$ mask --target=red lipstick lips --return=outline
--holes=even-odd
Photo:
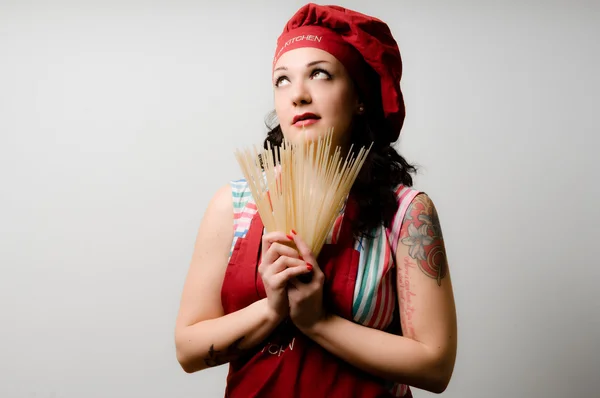
[[[302,126],[306,126],[317,122],[320,118],[319,116],[312,113],[305,113],[300,115],[296,115],[293,120],[293,125]]]

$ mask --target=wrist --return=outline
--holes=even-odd
[[[309,326],[299,326],[298,329],[309,338],[313,339],[319,336],[322,336],[324,329],[326,329],[329,321],[332,317],[332,315],[323,312],[322,316]]]
[[[263,298],[257,303],[261,306],[262,310],[262,318],[265,323],[269,325],[276,326],[283,321],[284,317],[272,308],[269,304],[267,298]]]

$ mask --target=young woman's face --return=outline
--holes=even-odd
[[[346,147],[348,143],[352,121],[359,107],[359,100],[352,81],[345,68],[334,56],[322,50],[314,48],[301,48],[289,51],[282,55],[275,66],[273,76],[275,109],[281,128],[286,139],[293,142],[304,132],[307,139],[314,139],[326,132],[330,127],[334,129],[332,145]]]

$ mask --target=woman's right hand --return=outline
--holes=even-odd
[[[289,313],[289,305],[287,291],[288,281],[293,278],[301,275],[310,273],[312,270],[300,257],[298,251],[291,247],[285,245],[279,242],[287,242],[293,244],[293,240],[289,238],[286,234],[279,232],[272,232],[264,235],[262,239],[262,246],[261,261],[258,267],[258,271],[261,276],[266,293],[269,307],[274,313],[278,319],[284,319]]]

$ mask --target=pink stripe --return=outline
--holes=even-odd
[[[406,188],[404,185],[399,185],[397,189],[396,190],[396,195],[399,195],[402,190]]]
[[[402,193],[398,192],[400,196],[398,200],[398,205],[399,203],[398,209],[394,216],[390,236],[392,247],[392,251],[395,252],[394,241],[395,243],[398,239],[400,227],[402,220],[403,215],[402,208],[403,203],[406,196],[410,191],[408,188],[404,187],[399,191],[403,191]]]
[[[336,220],[334,225],[334,229],[332,239],[332,243],[337,243],[339,238],[339,235],[341,227],[343,217],[339,216]]]
[[[411,189],[407,187],[403,187],[403,189],[399,190],[398,194],[399,196],[398,201],[399,205],[403,201],[407,194],[411,192]]]
[[[408,385],[403,384],[401,385],[400,386],[400,393],[401,395],[399,396],[403,396],[407,394],[408,390]]]
[[[397,397],[401,397],[405,396],[408,391],[408,386],[404,384],[395,384],[393,388],[391,390],[392,395],[396,396]]]
[[[251,223],[251,220],[245,220],[243,221],[238,223],[237,226],[237,230],[247,230],[249,227]]]
[[[241,217],[245,217],[252,218],[257,212],[258,211],[254,210],[249,209],[251,210],[246,210],[241,213]]]
[[[253,219],[253,215],[249,215],[245,214],[238,219],[238,223],[245,221],[249,222]]]
[[[248,202],[245,207],[241,210],[234,213],[234,220],[239,219],[243,217],[247,217],[252,218],[254,214],[256,214],[257,210],[257,206],[253,203],[252,202]]]
[[[377,292],[378,299],[375,308],[379,308],[379,310],[376,319],[375,317],[374,327],[379,329],[382,328],[382,324],[387,316],[389,309],[390,293],[387,285],[385,282],[385,277],[390,256],[390,251],[387,245],[384,245],[384,258],[382,266],[380,267],[381,273],[379,276],[379,282]]]
[[[244,218],[239,218],[235,223],[236,226],[244,226],[250,224],[252,220],[252,218],[248,217],[242,217]]]
[[[384,328],[389,323],[388,319],[394,309],[391,305],[393,300],[393,291],[387,282],[387,276],[389,272],[389,268],[391,251],[389,249],[388,245],[385,245],[385,252],[386,252],[384,265],[382,274],[381,283],[385,294],[384,309],[384,316],[380,325],[380,328]]]
[[[393,294],[391,297],[390,305],[391,307],[390,311],[388,311],[388,317],[385,325],[387,326],[392,322],[393,318],[394,311],[397,305],[398,305],[397,300],[397,295]],[[395,278],[392,276],[396,275],[394,273],[390,273],[387,280],[387,283],[391,291],[395,293],[396,291],[394,288]]]
[[[386,295],[385,286],[383,286],[379,283],[376,289],[376,300],[373,308],[375,309],[377,313],[372,315],[368,322],[371,327],[379,329],[379,325],[382,317],[382,313],[385,309],[386,305]],[[382,280],[379,278],[380,281]]]
[[[390,242],[392,250],[395,254],[397,247],[401,229],[406,212],[409,206],[412,201],[420,192],[416,190],[410,190],[404,195],[402,195],[402,199],[400,203],[400,208],[394,220],[394,223],[390,237]]]
[[[395,307],[394,304],[395,295],[393,294],[394,290],[392,289],[391,282],[390,274],[387,274],[382,281],[382,285],[385,286],[385,289],[388,294],[387,295],[385,305],[385,313],[384,311],[385,316],[382,323],[381,328],[388,326],[390,322],[393,315],[393,311]]]
[[[388,307],[386,310],[386,317],[383,326],[386,327],[389,325],[392,320],[394,311],[397,304],[396,302],[397,298],[395,294],[394,284],[394,280],[393,276],[396,274],[392,272],[395,262],[395,257],[391,257],[396,253],[388,246],[387,248],[386,267],[384,279],[384,282],[387,288],[390,293],[388,299]]]

